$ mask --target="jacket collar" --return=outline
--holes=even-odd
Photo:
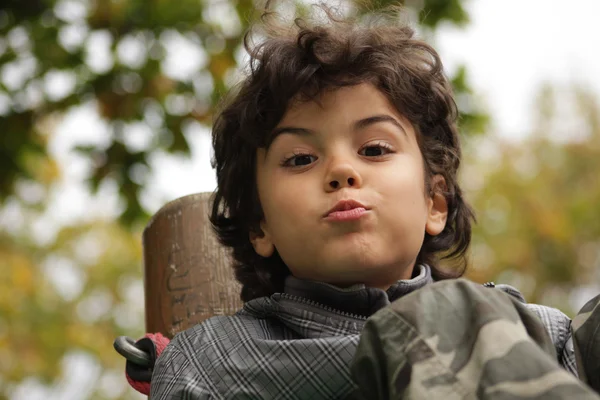
[[[328,283],[300,279],[291,275],[286,278],[284,286],[284,293],[294,296],[301,297],[334,309],[347,313],[355,314],[367,317],[399,298],[432,282],[431,271],[429,265],[418,265],[415,269],[415,275],[412,279],[398,281],[385,291],[377,288],[367,287],[363,284],[356,284],[346,288],[342,288]]]

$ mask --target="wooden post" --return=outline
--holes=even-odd
[[[211,208],[210,193],[203,193],[186,196],[173,201],[163,207],[155,214],[146,227],[143,234],[146,331],[153,333],[159,332],[170,338],[175,334],[192,326],[214,315],[230,315],[241,308],[240,285],[235,281],[228,254],[218,242],[213,232],[208,216]]]

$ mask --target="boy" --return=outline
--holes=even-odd
[[[328,20],[320,25],[298,20],[293,28],[278,26],[272,13],[263,15],[264,39],[256,47],[245,41],[251,57],[249,75],[215,120],[213,138],[218,183],[211,220],[222,243],[232,249],[236,277],[242,285],[244,308],[232,317],[215,317],[176,336],[158,360],[152,377],[151,399],[266,398],[305,399],[436,397],[470,398],[521,393],[513,382],[535,382],[524,390],[531,395],[596,397],[591,391],[557,365],[576,373],[568,318],[556,310],[535,306],[527,307],[517,298],[461,280],[436,282],[462,276],[471,234],[472,210],[464,200],[456,178],[461,154],[456,124],[457,110],[437,53],[425,43],[414,38],[411,29],[383,16],[366,24],[337,18],[331,10],[322,6]],[[534,363],[514,378],[504,376],[521,354]],[[438,269],[440,256],[455,260],[459,268],[451,272]]]

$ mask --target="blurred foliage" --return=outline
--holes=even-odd
[[[558,90],[548,86],[540,91],[534,130],[530,137],[519,143],[486,140],[485,145],[471,150],[485,152],[487,156],[469,164],[463,180],[469,188],[469,197],[478,213],[478,224],[474,231],[470,277],[481,282],[494,280],[515,285],[525,294],[528,301],[554,306],[572,315],[579,310],[574,308],[575,288],[592,286],[588,298],[600,288],[600,183],[600,105],[589,91],[579,87]]]
[[[389,0],[384,0],[362,1],[358,0],[356,3],[363,6],[363,9],[372,9],[383,8],[390,5],[394,6],[400,3],[406,7],[416,9],[419,13],[419,22],[421,26],[433,29],[437,28],[441,23],[448,22],[458,26],[463,26],[469,22],[469,18],[468,14],[464,8],[464,1],[460,0],[405,0],[401,1]]]
[[[143,335],[143,285],[140,279],[141,246],[138,234],[110,221],[95,221],[94,223],[62,228],[52,244],[42,247],[31,240],[31,234],[25,225],[21,231],[0,235],[0,398],[4,398],[15,389],[14,384],[32,377],[41,385],[69,379],[63,376],[60,366],[62,358],[75,352],[91,354],[104,372],[95,374],[99,382],[88,382],[81,392],[90,391],[90,399],[112,398],[104,393],[128,394],[132,398],[132,389],[126,390],[122,373],[123,361],[112,350],[112,342],[117,335],[130,335],[136,337]],[[117,375],[121,381],[111,388],[99,383],[104,375]],[[40,216],[30,213],[26,218],[28,222]]]

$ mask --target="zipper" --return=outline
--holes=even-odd
[[[364,321],[368,318],[366,316],[345,312],[329,307],[317,302],[307,299],[303,297],[292,295],[285,293],[279,293],[280,298],[286,300],[302,304],[306,306],[315,308],[322,312],[323,311],[333,317],[340,317],[353,319],[363,321]]]

